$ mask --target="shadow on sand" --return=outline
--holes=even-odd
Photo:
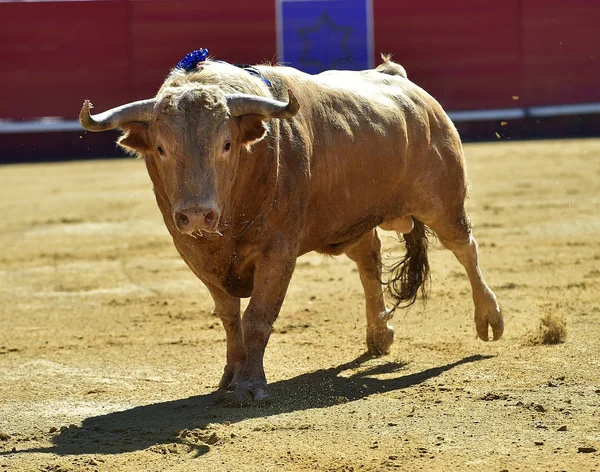
[[[363,355],[353,361],[331,368],[300,375],[290,379],[269,384],[271,397],[266,403],[250,404],[241,408],[235,404],[231,395],[219,392],[166,402],[157,403],[85,419],[80,427],[71,427],[53,437],[51,447],[26,449],[15,452],[0,452],[0,455],[31,453],[51,453],[60,455],[83,454],[112,454],[142,450],[158,444],[183,443],[193,446],[199,456],[209,451],[209,447],[204,444],[193,444],[177,435],[184,429],[190,430],[203,429],[209,424],[235,423],[250,418],[267,417],[284,413],[327,407],[364,398],[374,394],[395,391],[414,386],[433,378],[459,365],[488,359],[494,356],[473,355],[449,364],[412,374],[381,380],[371,376],[397,372],[405,367],[406,363],[389,362],[381,365],[361,367],[371,356]],[[362,369],[347,376],[340,376],[345,370]]]

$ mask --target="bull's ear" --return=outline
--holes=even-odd
[[[263,139],[268,130],[268,125],[262,120],[266,119],[262,116],[257,114],[248,114],[250,115],[245,115],[239,118],[241,131],[242,143],[248,146]]]
[[[120,127],[124,134],[118,139],[117,143],[127,151],[134,154],[138,154],[146,152],[150,150],[151,146],[148,134],[148,126],[146,123],[136,122],[125,123]]]

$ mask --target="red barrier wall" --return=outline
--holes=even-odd
[[[275,5],[274,1],[221,0],[217,1],[180,0],[175,2],[170,0],[149,1],[145,0],[134,0],[129,3],[131,14],[132,61],[134,92],[135,98],[145,98],[155,94],[159,85],[172,67],[188,52],[201,47],[206,47],[220,58],[235,63],[256,63],[276,57]]]
[[[449,2],[445,0],[421,0],[417,2],[383,1],[374,1],[374,35],[375,51],[390,53],[406,68],[409,77],[436,97],[447,109],[456,110],[487,108],[504,108],[516,106],[511,96],[520,96],[522,92],[519,9],[519,0],[505,0],[501,2],[466,0]]]
[[[44,116],[75,117],[84,98],[90,98],[101,109],[153,95],[171,67],[186,53],[199,47],[207,47],[220,58],[233,62],[255,63],[276,58],[275,0],[172,1],[162,0],[97,0],[93,1],[0,3],[3,27],[0,31],[0,118],[29,119]],[[600,3],[596,0],[507,0],[501,2],[486,2],[479,0],[421,0],[417,2],[402,2],[395,0],[373,0],[375,53],[389,52],[407,68],[410,77],[438,98],[448,110],[459,110],[501,108],[600,101],[600,27]]]
[[[0,118],[22,119],[49,116],[74,117],[79,109],[84,98],[92,98],[101,106],[113,106],[129,99],[128,23],[124,1],[112,1],[19,3],[0,3],[0,16],[3,20],[0,32]]]
[[[525,0],[522,14],[524,53],[524,91],[530,102],[535,105],[580,103],[600,101],[600,0]]]

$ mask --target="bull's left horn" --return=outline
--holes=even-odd
[[[273,118],[288,119],[293,117],[298,111],[300,106],[292,91],[288,89],[288,95],[289,99],[288,103],[265,97],[243,94],[236,94],[226,95],[227,100],[227,104],[233,116],[241,116],[251,114],[261,115],[265,117]]]
[[[152,115],[152,111],[156,102],[155,98],[130,103],[111,109],[96,115],[90,115],[90,109],[94,107],[89,100],[85,100],[79,115],[79,120],[83,128],[89,131],[97,132],[117,128],[126,123],[133,122],[145,122],[150,121]]]

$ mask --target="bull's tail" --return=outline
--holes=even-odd
[[[381,58],[383,62],[374,69],[381,73],[389,75],[394,75],[401,76],[407,79],[407,73],[404,67],[392,61],[392,57],[391,54],[381,54]]]
[[[429,244],[428,236],[433,233],[425,224],[413,217],[414,223],[414,228],[410,233],[404,234],[406,253],[401,260],[389,267],[390,277],[387,283],[387,289],[394,301],[392,312],[399,308],[405,308],[410,306],[415,303],[420,288],[424,302],[427,299],[430,277],[428,257],[427,253]]]

